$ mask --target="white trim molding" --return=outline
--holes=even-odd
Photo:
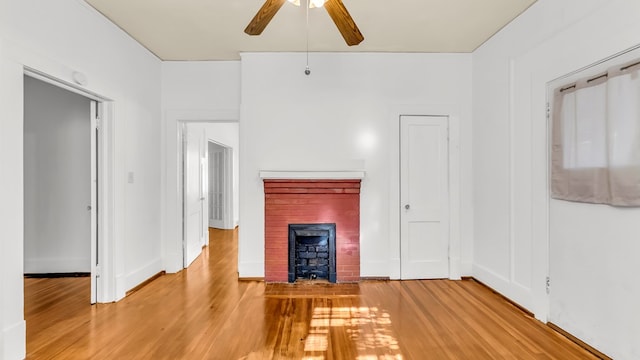
[[[0,334],[0,340],[2,341],[0,344],[0,358],[5,359],[21,359],[26,357],[26,321],[22,320],[2,330]]]
[[[261,179],[271,179],[275,180],[282,179],[299,179],[303,180],[316,179],[325,179],[348,180],[364,179],[365,175],[365,171],[265,171],[267,170],[258,172]]]
[[[165,109],[164,114],[164,124],[162,128],[162,135],[164,143],[161,154],[164,159],[162,166],[163,177],[161,182],[162,194],[161,204],[162,208],[163,227],[162,231],[163,237],[162,241],[163,247],[162,251],[163,267],[167,273],[175,273],[183,270],[182,237],[182,189],[180,167],[181,148],[182,144],[180,127],[186,123],[237,123],[240,115],[238,109],[183,110]]]
[[[462,273],[462,265],[463,261],[461,239],[461,214],[462,210],[461,195],[463,185],[461,181],[461,169],[462,155],[460,147],[461,130],[460,125],[460,109],[455,105],[399,105],[390,107],[389,118],[389,133],[393,142],[390,148],[390,160],[392,169],[399,169],[400,145],[400,137],[399,120],[402,115],[444,116],[448,118],[449,137],[448,141],[449,161],[449,215],[450,219],[449,228],[449,279],[458,280],[468,274]],[[401,279],[400,242],[400,201],[399,197],[400,187],[400,176],[399,171],[390,173],[389,190],[391,208],[389,212],[389,267],[389,274],[391,279]]]

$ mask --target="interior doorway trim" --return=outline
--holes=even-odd
[[[390,172],[389,202],[391,205],[389,213],[389,273],[391,279],[401,279],[401,259],[400,226],[401,203],[400,198],[400,116],[439,116],[448,118],[449,137],[448,142],[449,160],[448,164],[449,198],[449,279],[456,280],[461,279],[462,271],[460,225],[461,210],[460,205],[461,182],[460,175],[460,135],[459,116],[460,110],[454,105],[398,105],[392,107],[389,113],[390,120],[388,130],[390,137],[390,152],[389,157],[390,169],[397,169]]]
[[[97,302],[102,303],[117,301],[114,270],[115,259],[113,231],[114,227],[114,200],[115,196],[113,176],[114,147],[113,138],[113,102],[108,98],[30,67],[24,65],[23,70],[24,75],[34,78],[93,100],[97,102],[97,113],[100,117],[97,125],[98,129],[97,155],[98,159],[97,170],[98,174],[97,178],[99,185],[96,196],[100,199],[97,205],[97,235],[98,239],[96,248],[98,265],[95,271],[96,282]]]
[[[66,90],[80,95],[95,101],[100,102],[108,102],[113,100],[108,98],[91,91],[83,88],[77,85],[52,76],[46,73],[30,67],[24,65],[24,74],[31,77],[42,81]]]
[[[163,257],[165,270],[169,273],[175,273],[183,270],[183,223],[181,165],[182,143],[180,130],[183,123],[207,123],[211,124],[228,123],[238,123],[239,117],[239,110],[216,110],[200,111],[168,110],[165,112],[164,137],[165,144],[162,148],[164,160],[163,169],[162,185],[163,191],[161,202],[163,211]]]

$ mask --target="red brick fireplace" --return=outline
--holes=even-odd
[[[287,282],[289,267],[289,224],[308,224],[335,223],[335,269],[337,282],[355,282],[360,280],[360,190],[361,178],[340,179],[336,178],[284,178],[280,176],[263,175],[265,199],[265,282]]]

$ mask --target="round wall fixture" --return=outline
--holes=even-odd
[[[87,80],[86,76],[82,73],[77,71],[74,71],[72,74],[73,81],[77,84],[82,86],[86,86],[87,84]]]

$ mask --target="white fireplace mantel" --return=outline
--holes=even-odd
[[[365,176],[365,171],[270,171],[264,170],[259,172],[260,179],[276,180],[283,179],[298,180],[296,179],[305,180],[317,179],[342,180],[348,180],[363,179]]]

